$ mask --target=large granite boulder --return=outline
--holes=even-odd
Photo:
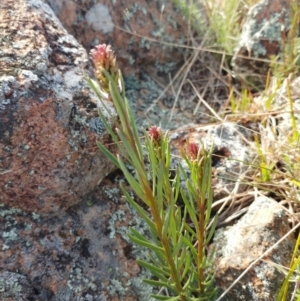
[[[189,34],[189,29],[188,22],[181,11],[177,9],[172,1],[160,0],[149,1],[145,0],[141,0],[137,1],[133,0],[100,0],[92,1],[82,0],[78,1],[60,0],[47,0],[47,1],[64,26],[87,50],[99,43],[104,43],[111,44],[116,51],[120,67],[125,74],[140,72],[147,66],[147,73],[152,67],[157,72],[168,72],[176,67],[176,65],[182,61],[186,48],[177,45],[184,46]]]
[[[104,126],[98,116],[98,110],[101,106],[85,82],[84,73],[88,73],[89,67],[88,57],[84,48],[65,30],[48,5],[41,0],[24,0],[18,1],[9,0],[0,2],[0,17],[1,21],[0,42],[0,189],[0,202],[23,210],[49,214],[56,213],[80,201],[82,197],[95,188],[103,177],[113,169],[112,164],[101,154],[96,145],[96,139],[109,142],[109,137],[105,136]]]

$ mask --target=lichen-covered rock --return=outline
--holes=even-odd
[[[10,274],[10,278],[6,277],[7,273],[0,272],[0,300],[10,301],[7,296],[15,297],[11,301],[23,300],[40,301],[149,301],[153,289],[141,281],[145,277],[150,277],[149,273],[139,267],[135,260],[137,257],[143,260],[147,260],[148,252],[129,243],[127,232],[130,225],[145,234],[148,230],[145,222],[139,218],[135,210],[126,204],[119,186],[120,176],[113,181],[105,178],[103,185],[87,195],[85,200],[76,205],[59,215],[50,217],[27,212],[0,204],[0,271],[18,271],[18,276]],[[19,294],[13,294],[17,289]],[[20,295],[24,299],[17,299]],[[21,282],[15,280],[20,278]]]
[[[89,66],[87,53],[72,36],[67,33],[48,5],[41,0],[7,0],[0,3],[1,28],[0,33],[0,192],[0,202],[25,210],[48,214],[55,213],[76,203],[85,195],[97,186],[100,180],[113,169],[112,165],[100,152],[96,146],[96,140],[101,139],[105,143],[106,139],[104,127],[98,116],[98,110],[101,106],[86,84],[83,73],[88,71]]]
[[[263,196],[257,198],[251,205],[247,213],[233,226],[228,229],[221,229],[216,232],[213,245],[216,249],[215,267],[216,275],[216,282],[219,287],[224,290],[228,288],[242,273],[249,265],[271,247],[290,230],[287,214],[282,206],[272,199]],[[269,252],[263,259],[265,261],[259,261],[243,278],[239,280],[229,293],[230,301],[246,300],[269,301],[274,301],[286,276],[278,270],[273,264],[266,262],[269,261],[288,268],[294,246],[295,238],[291,235],[279,245]]]
[[[70,34],[75,36],[80,43],[88,50],[93,46],[100,43],[110,43],[116,51],[119,64],[124,73],[128,74],[147,66],[148,72],[150,68],[156,67],[156,71],[172,70],[183,58],[184,48],[178,47],[178,45],[184,45],[189,33],[187,23],[182,13],[174,5],[172,1],[160,0],[149,1],[145,0],[100,0],[93,1],[89,0],[70,1],[68,0],[47,0],[47,1]]]
[[[1,300],[9,301],[24,300],[30,300],[28,299],[33,293],[33,287],[28,281],[26,277],[17,273],[10,272],[6,271],[2,271],[1,273],[0,271],[0,294]]]
[[[255,84],[264,82],[270,65],[267,61],[273,56],[277,56],[281,52],[284,38],[285,39],[290,28],[290,6],[289,1],[283,0],[262,0],[250,9],[241,34],[238,45],[233,58],[232,63],[236,77]]]

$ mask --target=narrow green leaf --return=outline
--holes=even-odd
[[[157,189],[156,196],[157,206],[159,211],[161,215],[161,217],[164,209],[164,201],[163,184],[163,171],[164,173],[161,162],[160,162],[156,164],[158,169],[157,174]]]
[[[126,106],[125,99],[122,99],[122,98],[114,82],[112,81],[113,82],[109,82],[109,86],[111,95],[116,109],[122,125],[122,129],[126,132],[125,133],[132,137],[134,137],[131,127],[130,123],[130,117],[128,114]]]
[[[103,154],[117,167],[120,168],[119,163],[116,157],[105,147],[99,142],[97,140],[97,145]]]
[[[190,160],[186,155],[185,152],[181,152],[183,153],[181,154],[183,158],[188,166],[188,168],[191,172],[193,168],[192,165],[192,164]],[[185,175],[187,174],[185,173],[184,173]],[[188,178],[187,176],[186,179]]]
[[[125,88],[123,76],[121,71],[119,69],[118,71],[118,76],[121,88],[122,96],[123,99],[125,99]]]
[[[183,290],[188,290],[188,288],[192,280],[192,276],[191,274],[185,283],[183,287]]]
[[[197,254],[197,252],[195,248],[189,239],[187,239],[184,235],[183,238],[183,243],[190,248],[191,252],[192,252],[194,257],[196,258]]]
[[[144,168],[143,163],[137,155],[131,143],[129,143],[133,141],[129,137],[124,134],[124,132],[118,129],[117,132],[123,144],[124,148],[126,151],[126,153],[124,153],[124,156],[128,156],[131,160],[131,163],[138,173],[139,174],[143,174],[144,178],[148,179],[147,178]]]
[[[159,278],[160,278],[160,280],[167,282],[169,277],[170,277],[170,273],[161,268],[158,268],[158,267],[147,262],[141,260],[137,260],[137,263],[141,266],[146,268],[154,275]]]
[[[141,187],[134,177],[131,174],[128,170],[123,162],[120,157],[118,157],[118,161],[119,167],[122,171],[126,179],[130,185],[131,187],[140,199],[141,198],[148,206],[147,200]]]
[[[190,271],[191,267],[191,256],[189,252],[186,252],[186,263],[185,261],[184,271],[182,272],[181,279],[183,280],[186,276],[189,271]]]
[[[181,297],[180,296],[174,297],[167,296],[157,295],[151,294],[151,297],[158,300],[171,301],[175,301],[180,300]]]
[[[86,76],[85,77],[85,78],[90,88],[94,91],[102,105],[105,111],[108,113],[114,124],[118,124],[117,123],[116,117],[111,114],[111,112],[106,105],[104,100],[102,99],[106,99],[108,95],[103,93],[101,90],[99,85],[98,82]],[[101,117],[102,121],[105,121],[106,119],[100,110],[99,111],[99,116]],[[107,130],[109,130],[107,126],[105,126]]]
[[[128,234],[128,236],[133,242],[137,244],[145,247],[153,251],[157,254],[157,253],[164,254],[164,249],[157,246],[153,244],[147,240],[146,239],[142,239],[142,240],[136,237],[131,234]]]
[[[300,255],[295,261],[294,263],[289,270],[282,285],[279,293],[277,297],[276,301],[281,301],[286,300],[286,296],[288,292],[290,278],[291,278],[293,273],[295,273],[295,271],[298,267],[299,269],[300,261]]]
[[[179,232],[180,234],[183,233],[183,232],[185,228],[186,220],[187,213],[187,209],[184,205],[184,208],[183,217],[179,219],[178,218],[178,222],[180,219],[180,222],[181,221],[179,225],[180,227]],[[179,208],[178,210],[180,211],[180,215],[181,215],[181,209]]]
[[[207,287],[211,287],[214,283],[214,279],[213,275],[208,275],[210,276],[206,277],[205,281],[202,282],[203,286]]]
[[[126,198],[126,199],[130,204],[141,216],[146,223],[147,223],[151,230],[156,232],[155,224],[153,222],[149,217],[146,211],[136,202],[131,197],[125,189],[122,183],[120,185],[121,189],[124,194]]]
[[[188,177],[186,172],[184,168],[179,164],[178,169],[179,167],[180,175],[182,175],[183,176],[185,181],[187,181],[189,177]]]
[[[165,265],[167,265],[166,262],[165,253],[163,253],[157,254],[159,253],[154,254],[150,252],[149,251],[148,257],[149,255],[149,262],[151,262],[155,265],[158,266],[162,265],[161,266],[165,267],[166,271],[167,270],[170,268]],[[153,236],[152,239],[154,239]]]
[[[172,255],[173,258],[178,257],[178,254],[181,249],[183,246],[183,235],[181,234],[180,233],[179,238],[173,250]]]
[[[193,181],[195,182],[193,182],[189,180],[188,179],[186,183],[187,185],[187,190],[189,197],[190,200],[197,200],[199,196],[199,192],[196,191],[195,187],[198,183],[197,182],[195,183],[196,180]],[[192,206],[194,206],[193,202],[192,201],[190,202]],[[202,193],[201,191],[200,193]]]
[[[156,195],[157,183],[157,160],[153,146],[153,145],[150,140],[147,133],[145,132],[144,131],[145,139],[145,145],[148,153],[148,157],[150,162],[150,169],[152,174],[151,178],[153,183],[152,182],[152,187],[153,195]]]
[[[175,293],[175,290],[174,289],[169,283],[161,281],[152,280],[148,279],[145,279],[142,281],[150,285],[155,286],[164,287]]]
[[[180,235],[182,231],[183,227],[183,222],[184,224],[185,220],[183,220],[182,216],[182,212],[180,211],[182,211],[181,207],[177,207],[176,205],[175,209],[176,208],[174,215],[174,218],[176,230],[177,234]]]
[[[139,134],[137,128],[136,121],[135,123],[135,118],[132,111],[130,107],[127,99],[125,98],[124,97],[127,108],[127,110],[129,117],[130,122],[132,131],[133,132],[133,136],[136,142],[138,142],[140,143],[136,143],[136,145],[139,156],[140,159],[143,160],[143,156],[142,145],[141,146]]]
[[[146,238],[139,233],[136,229],[132,228],[130,228],[130,230],[132,234],[133,235],[137,238],[141,240],[149,241],[150,240]],[[160,248],[161,248],[161,243],[158,241],[154,242],[156,245],[157,246]]]
[[[190,217],[194,225],[197,225],[198,221],[197,222],[196,212],[193,201],[189,201],[186,197],[184,193],[182,191],[181,196],[182,194],[182,198],[187,209]]]
[[[166,162],[165,163],[166,168],[168,169],[170,168],[171,158],[171,149],[169,140],[169,136],[168,132],[166,132],[163,139],[163,144],[165,147],[165,149],[163,153],[165,153]]]
[[[102,101],[103,97],[103,94],[101,92],[98,82],[97,82],[94,80],[88,77],[85,78],[89,86],[95,93],[100,101]]]
[[[115,143],[119,143],[119,139],[115,133],[112,128],[107,121],[103,113],[99,110],[98,109],[98,113],[102,121],[103,122],[106,129],[109,133],[111,135],[112,139]],[[112,123],[117,126],[118,126],[118,123],[116,118],[112,116]]]
[[[197,235],[195,231],[186,223],[185,222],[184,228],[191,234],[192,238],[190,239],[193,239],[197,237]]]
[[[177,201],[180,193],[180,177],[179,170],[177,167],[176,174],[174,180],[172,184],[173,187],[175,192],[174,195],[174,197]]]
[[[210,241],[213,235],[214,235],[218,220],[218,216],[216,215],[215,217],[214,215],[213,222],[206,238],[205,239],[205,245],[209,245],[208,244]]]
[[[180,255],[175,258],[177,258],[177,262],[176,269],[181,271],[183,266],[185,266],[186,262],[186,256],[188,252],[186,247],[185,249],[182,249],[182,251]]]
[[[166,237],[168,232],[169,232],[170,219],[172,214],[173,213],[172,208],[170,205],[166,210],[166,215],[162,218],[164,218],[163,222],[162,235],[164,237]]]
[[[205,224],[208,224],[209,223],[210,215],[211,217],[212,202],[212,198],[211,189],[209,189],[209,190],[206,202],[205,217]]]

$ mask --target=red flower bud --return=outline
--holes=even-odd
[[[199,146],[194,142],[190,142],[188,145],[188,154],[191,160],[196,160],[198,155],[199,150]]]
[[[159,144],[160,142],[162,133],[160,128],[156,126],[151,126],[148,132],[149,136],[154,143]]]
[[[103,69],[109,72],[111,76],[115,79],[117,78],[118,68],[117,69],[116,59],[115,55],[110,45],[103,44],[95,47],[95,49],[91,50],[90,54],[94,64],[95,68],[96,77],[98,80],[101,86],[104,90],[105,92],[109,92],[109,87],[108,82],[103,72]]]

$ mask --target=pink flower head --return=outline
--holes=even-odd
[[[149,136],[151,139],[155,144],[160,144],[161,137],[162,133],[160,128],[156,126],[151,126],[148,132]]]
[[[108,82],[104,74],[103,73],[103,69],[109,72],[111,76],[115,79],[117,75],[118,71],[115,54],[114,53],[110,45],[103,44],[96,46],[90,53],[92,59],[94,63],[96,76],[103,89],[107,91],[109,90],[108,86]]]
[[[188,154],[191,160],[196,160],[198,156],[199,148],[199,147],[195,142],[191,142],[189,143],[188,144]]]

